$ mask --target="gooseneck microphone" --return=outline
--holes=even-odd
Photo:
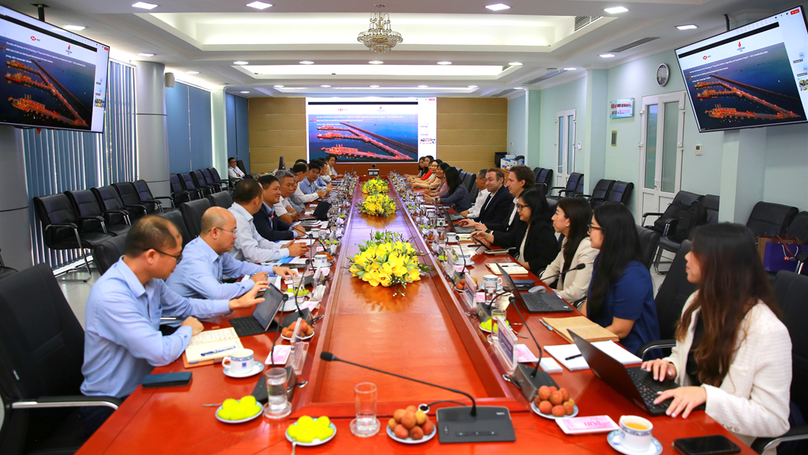
[[[472,396],[466,392],[363,365],[339,358],[330,352],[323,351],[320,355],[321,359],[328,362],[337,361],[372,371],[446,390],[466,396],[471,400],[472,404],[470,412],[466,412],[463,408],[453,407],[437,409],[437,432],[441,443],[500,442],[515,441],[515,435],[509,411],[506,407],[484,406],[477,407],[476,402]]]
[[[548,279],[555,278],[570,272],[584,269],[587,265],[585,263],[581,263],[576,266],[567,270],[568,271],[561,272],[550,276],[541,280],[545,283]],[[542,293],[546,292],[546,287],[539,285],[533,287],[528,291],[531,293]]]
[[[381,370],[371,367],[355,363],[347,360],[341,359],[329,352],[323,351],[320,356],[321,359],[327,361],[338,361],[352,365],[369,370],[385,374],[403,379],[446,390],[464,395],[470,399],[472,403],[470,416],[477,416],[477,409],[476,402],[472,396],[465,392],[455,389],[435,384],[389,372]]]

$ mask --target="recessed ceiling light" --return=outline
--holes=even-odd
[[[602,58],[611,58],[615,57],[615,55],[610,53],[607,53],[603,54],[598,55]]]
[[[436,63],[439,65],[450,65],[453,63],[449,61],[440,61]]]
[[[197,71],[193,71],[194,70],[190,71],[186,71],[187,74],[193,74],[191,75],[198,74],[200,73]]]
[[[86,28],[85,26],[75,25],[65,25],[63,28],[67,30],[76,31],[80,31],[85,29]]]
[[[521,62],[511,62],[507,65],[512,66],[521,66],[524,64]]]
[[[569,67],[567,68],[562,68],[566,71],[574,71],[578,69],[574,67]]]
[[[378,60],[368,61],[369,64],[376,65],[382,64],[385,62]]]
[[[428,88],[428,85],[418,85],[418,88]]]
[[[520,86],[518,87],[514,87],[515,90],[521,90],[525,88]]]
[[[130,6],[137,8],[145,9],[150,10],[155,8],[160,5],[143,2],[137,2],[133,4]]]
[[[368,87],[373,88],[379,88],[379,85],[371,85]]]
[[[251,92],[249,91],[240,91],[240,93],[244,94],[248,94]]]
[[[254,1],[254,2],[247,4],[246,5],[246,6],[257,9],[262,10],[273,6],[272,4],[266,3],[259,1]]]
[[[682,31],[687,30],[697,29],[699,27],[698,26],[693,24],[690,24],[686,25],[682,25],[676,26],[677,29]]]
[[[314,62],[312,61],[303,60],[305,61],[301,61],[298,63],[305,65],[309,65],[314,64]]]
[[[330,85],[325,84],[320,86],[322,88],[329,88],[332,86]]]
[[[479,87],[475,85],[471,85],[467,87],[470,89],[475,89]]]
[[[615,7],[605,8],[604,11],[609,14],[617,14],[626,12],[630,11],[626,8],[621,6],[619,6]]]
[[[136,54],[141,57],[152,57],[156,54],[152,53],[148,53],[144,52],[142,53]]]
[[[277,88],[284,88],[284,85],[275,85],[272,87]]]
[[[238,65],[246,65],[250,63],[247,61],[234,61],[233,64]]]
[[[486,8],[492,11],[499,11],[503,10],[510,9],[510,6],[503,3],[495,3],[497,4],[486,5]]]

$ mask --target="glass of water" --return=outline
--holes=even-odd
[[[376,417],[377,391],[376,385],[372,383],[358,383],[355,387],[356,418],[351,422],[350,427],[353,434],[360,437],[370,437],[377,434],[381,426],[379,421]]]
[[[283,368],[270,368],[266,374],[266,383],[268,395],[268,403],[265,408],[265,417],[272,419],[279,419],[287,417],[291,413],[292,407],[287,398],[287,371]]]

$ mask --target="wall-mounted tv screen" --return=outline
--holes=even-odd
[[[360,162],[414,162],[424,155],[436,156],[436,98],[307,98],[308,160],[334,155],[343,163]]]
[[[4,7],[0,7],[0,56],[5,67],[5,83],[0,83],[0,123],[26,127],[67,129],[103,133],[106,96],[109,47]]]
[[[700,132],[704,132],[806,122],[808,107],[808,31],[802,5],[781,13],[675,50]]]

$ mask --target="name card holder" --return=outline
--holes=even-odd
[[[302,374],[307,354],[309,347],[309,343],[302,340],[301,327],[302,318],[298,318],[296,326],[291,339],[292,341],[292,352],[289,358],[287,366],[291,366],[295,371],[298,376]]]
[[[491,325],[493,329],[493,323],[497,323],[497,332],[487,336],[493,351],[508,375],[512,375],[517,367],[517,352],[515,348],[518,339],[515,333],[506,323],[506,318],[496,317]]]

